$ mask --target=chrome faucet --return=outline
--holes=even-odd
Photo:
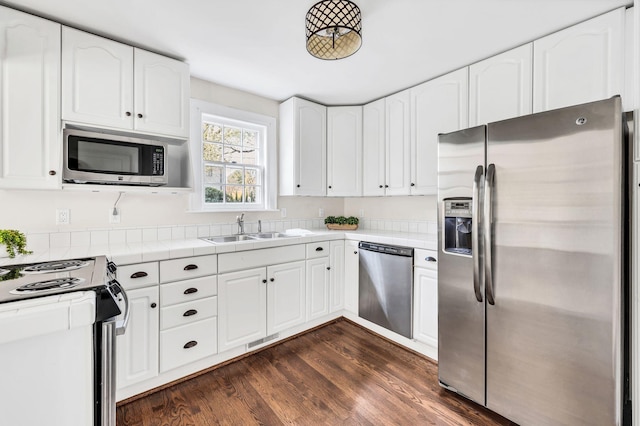
[[[262,227],[261,220],[258,220],[258,233],[262,233]]]
[[[238,226],[238,234],[244,234],[244,213],[241,214],[241,215],[236,218]]]

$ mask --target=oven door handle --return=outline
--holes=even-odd
[[[115,322],[115,335],[123,335],[126,331],[130,316],[130,305],[128,297],[125,290],[117,280],[113,280],[110,285],[117,288],[115,294],[118,294],[122,295],[125,305],[124,312],[124,316],[122,320]]]

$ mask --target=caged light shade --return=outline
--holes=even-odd
[[[311,7],[306,16],[306,44],[308,52],[319,59],[332,60],[345,58],[355,53],[360,47],[362,43],[361,15],[359,7],[351,1],[345,0],[323,0]]]

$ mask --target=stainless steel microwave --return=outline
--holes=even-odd
[[[73,129],[64,129],[63,134],[63,181],[75,183],[109,184],[132,185],[161,186],[168,184],[167,169],[167,144],[159,141]]]

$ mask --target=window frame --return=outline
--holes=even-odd
[[[191,196],[191,211],[208,212],[270,211],[277,209],[277,172],[276,149],[276,119],[273,117],[228,107],[201,100],[191,99],[191,135],[189,140],[193,175],[193,192]],[[202,129],[203,122],[211,122],[205,116],[218,117],[226,123],[230,122],[247,123],[253,126],[264,128],[264,138],[259,149],[260,155],[264,162],[261,166],[263,171],[262,180],[263,191],[262,196],[262,203],[251,204],[241,203],[205,203],[204,167]]]

